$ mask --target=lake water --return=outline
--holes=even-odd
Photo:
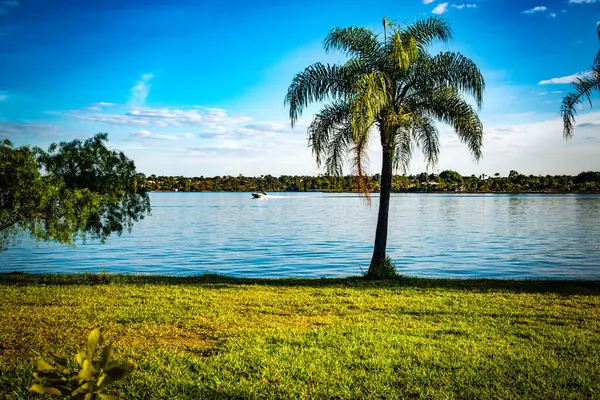
[[[28,239],[0,255],[0,272],[21,271],[36,273],[59,273],[95,272],[178,275],[182,276],[214,273],[242,277],[309,277],[358,275],[369,267],[377,214],[378,197],[374,197],[371,209],[357,195],[310,193],[271,194],[267,199],[253,200],[249,193],[151,193],[152,215],[135,225],[132,232],[110,237],[105,244],[95,243],[80,244],[74,249],[55,244],[36,244]],[[396,194],[391,200],[388,251],[397,264],[400,273],[413,276],[600,279],[600,195],[510,195]]]

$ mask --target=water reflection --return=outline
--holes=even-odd
[[[371,209],[355,196],[308,193],[273,195],[266,201],[253,201],[248,194],[226,193],[187,194],[183,193],[156,193],[151,195],[154,208],[152,216],[135,225],[132,233],[110,238],[106,244],[91,243],[72,249],[57,245],[42,244],[38,248],[30,240],[0,255],[0,271],[61,272],[97,271],[181,275],[216,273],[238,276],[339,276],[356,275],[367,268],[370,260],[377,215],[378,197],[374,197]],[[570,278],[600,278],[600,262],[597,256],[600,246],[600,196],[546,195],[492,195],[416,194],[412,195],[394,195],[391,202],[388,249],[403,274],[426,276],[473,277]]]

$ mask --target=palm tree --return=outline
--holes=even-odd
[[[379,208],[373,255],[366,277],[372,279],[386,278],[386,253],[389,207],[393,171],[401,168],[405,172],[410,162],[414,145],[420,147],[429,166],[437,163],[439,151],[439,136],[435,121],[442,121],[452,126],[461,141],[467,144],[476,161],[481,157],[483,128],[476,111],[464,98],[470,94],[481,108],[484,81],[480,71],[471,60],[457,53],[449,52],[431,55],[426,51],[433,42],[447,42],[452,36],[450,27],[442,18],[434,17],[418,21],[402,28],[383,19],[383,37],[368,29],[359,27],[337,28],[330,31],[323,43],[325,51],[343,51],[349,58],[343,65],[314,63],[295,76],[285,98],[292,126],[297,122],[304,108],[311,103],[330,100],[314,117],[308,129],[308,139],[318,166],[324,165],[329,175],[341,175],[347,160],[358,177],[360,190],[370,202],[368,180],[366,176],[367,153],[371,134],[378,132],[382,150],[382,163]]]
[[[575,108],[578,104],[582,104],[582,99],[586,98],[591,108],[592,105],[591,96],[593,89],[600,90],[600,49],[596,55],[590,72],[579,77],[576,81],[571,84],[573,91],[566,95],[563,99],[560,112],[563,119],[563,134],[565,139],[570,139],[573,135],[575,119],[577,112]],[[597,30],[598,39],[600,40],[600,25],[598,25]]]

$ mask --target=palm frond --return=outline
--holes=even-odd
[[[419,20],[405,28],[403,31],[415,39],[420,48],[426,47],[438,41],[446,42],[453,37],[450,25],[441,17],[432,17]]]
[[[395,170],[401,169],[402,173],[406,173],[410,167],[410,163],[412,156],[413,145],[411,132],[412,128],[404,127],[399,129],[395,132],[394,149],[394,161],[393,165]]]
[[[424,117],[420,118],[416,118],[413,127],[412,133],[417,144],[423,153],[424,156],[427,163],[427,168],[437,166],[440,149],[439,138],[439,133],[435,124],[430,118]]]
[[[368,179],[368,162],[369,164],[368,154],[369,134],[368,133],[357,139],[354,137],[354,161],[353,165],[355,169],[355,174],[358,178],[358,185],[360,193],[365,196],[367,203],[371,203],[371,197]]]
[[[358,142],[363,135],[366,135],[370,127],[381,112],[391,101],[390,94],[388,89],[390,84],[387,80],[384,74],[377,72],[370,72],[372,73],[362,75],[355,87],[354,92],[356,93],[350,104],[350,117],[351,125],[354,131],[354,141]]]
[[[336,131],[331,139],[327,150],[328,154],[325,165],[327,174],[331,176],[343,176],[343,169],[346,159],[346,155],[351,147],[353,140],[352,130],[349,124],[347,124]]]
[[[483,94],[485,87],[484,79],[479,69],[473,61],[459,53],[449,52],[444,52],[433,57],[428,60],[428,66],[427,70],[431,71],[430,76],[434,77],[438,84],[444,86],[448,86],[454,90],[463,92],[473,96],[477,104],[478,108],[481,108],[483,103]]]
[[[406,71],[418,54],[418,48],[416,39],[412,36],[403,33],[400,29],[394,30],[394,31],[389,44],[389,54],[395,67],[402,71]]]
[[[420,109],[425,111],[431,116],[452,126],[462,143],[466,143],[471,153],[476,161],[480,160],[482,156],[483,138],[483,126],[476,112],[471,105],[469,105],[459,93],[449,88],[435,90],[428,94],[421,105],[416,105],[416,109]]]
[[[595,71],[596,73],[600,73],[600,51],[598,51],[594,59],[594,61],[592,67],[592,71]]]
[[[582,77],[571,84],[572,91],[563,98],[560,114],[563,119],[563,134],[565,139],[570,139],[573,134],[575,119],[577,112],[576,107],[578,104],[582,104],[582,98],[586,98],[591,107],[592,106],[591,97],[591,91],[594,89],[600,89],[600,75],[599,71],[593,71],[591,76]]]
[[[323,41],[323,47],[326,52],[330,52],[335,50],[340,51],[350,57],[356,57],[365,60],[371,60],[376,59],[377,53],[380,49],[380,45],[376,35],[370,29],[357,27],[351,27],[347,28],[336,28],[332,29]]]
[[[309,145],[312,149],[313,154],[316,158],[318,168],[325,163],[329,163],[330,153],[330,148],[332,137],[340,128],[349,126],[349,108],[348,104],[342,101],[326,104],[320,112],[316,114],[312,122],[307,129]]]
[[[336,99],[342,98],[350,92],[354,80],[352,76],[352,72],[343,66],[315,63],[296,75],[291,84],[285,97],[284,104],[290,108],[289,115],[292,127],[302,114],[303,109],[311,103],[322,101],[328,98]]]

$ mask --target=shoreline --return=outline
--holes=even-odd
[[[398,192],[392,192],[392,194],[443,194],[456,195],[501,194],[505,195],[508,194],[520,195],[535,194],[560,195],[572,194],[573,195],[600,195],[600,191],[594,192],[559,191],[526,191],[522,192],[508,191],[471,192],[463,191],[425,191],[421,192],[417,191],[400,191]],[[186,191],[180,190],[176,191],[158,190],[153,190],[146,193],[252,193],[252,191]],[[350,192],[346,191],[270,191],[267,193],[308,193],[331,194],[352,194],[361,195],[361,192],[355,191]],[[377,191],[375,192],[371,192],[371,194],[378,194],[381,192]]]
[[[299,278],[245,278],[214,274],[193,275],[189,276],[149,275],[120,273],[116,274],[102,273],[42,273],[38,274],[18,271],[0,272],[0,285],[8,284],[23,285],[36,284],[53,285],[108,284],[126,284],[205,285],[219,284],[237,286],[250,285],[265,286],[354,287],[401,287],[405,286],[427,288],[452,288],[461,290],[478,288],[516,290],[537,290],[574,289],[578,288],[600,292],[600,279],[564,279],[542,278],[537,279],[529,278],[516,279],[496,278],[447,278],[403,276],[388,280],[376,281],[367,281],[362,276]]]

